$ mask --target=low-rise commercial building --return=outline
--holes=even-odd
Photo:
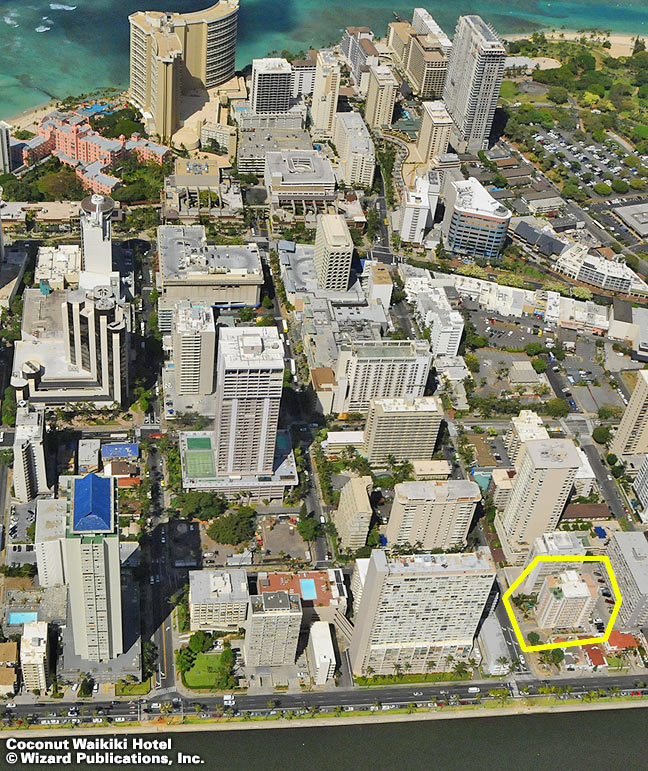
[[[180,226],[164,225],[158,228],[158,248],[160,268],[159,274],[163,297],[171,301],[188,300],[214,305],[258,305],[264,278],[258,247],[255,243],[239,246],[219,246],[207,244],[204,225]],[[171,321],[172,307],[166,307],[167,323]],[[160,312],[161,331],[164,320]]]
[[[337,619],[345,615],[347,608],[347,592],[344,581],[344,575],[340,569],[301,571],[296,573],[274,572],[258,572],[257,577],[257,593],[262,594],[266,592],[285,591],[300,597],[304,620],[305,624],[320,621],[328,623],[335,623]]]
[[[556,270],[572,279],[606,290],[618,292],[629,295],[642,296],[648,295],[648,285],[627,265],[622,257],[618,257],[613,260],[609,260],[599,255],[590,253],[586,245],[575,244],[560,254],[555,263]]]
[[[330,161],[323,155],[314,150],[284,150],[267,153],[264,170],[264,181],[271,203],[277,205],[300,201],[320,202],[333,200],[335,191],[335,176]]]

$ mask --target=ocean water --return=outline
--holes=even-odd
[[[66,0],[62,3],[42,0],[0,0],[0,119],[9,117],[48,100],[107,86],[126,86],[128,76],[128,15],[136,10],[150,7],[173,11],[196,10],[207,5],[210,0],[156,0]],[[414,6],[393,0],[241,0],[239,31],[238,64],[241,68],[254,57],[285,48],[296,50],[339,42],[344,26],[367,23],[378,34],[383,35],[394,11],[408,18]],[[595,28],[621,32],[648,34],[648,4],[643,0],[604,2],[600,0],[502,0],[498,3],[476,0],[449,4],[436,0],[424,5],[450,33],[458,15],[478,12],[503,33],[530,31],[542,27],[580,30]]]
[[[612,771],[616,769],[645,769],[647,765],[648,740],[645,729],[646,709],[447,720],[430,722],[384,723],[376,715],[376,724],[327,727],[310,727],[219,732],[173,733],[170,757],[177,762],[177,752],[197,754],[203,763],[180,766],[189,769],[244,771],[259,769],[266,771],[398,771],[427,771],[432,768],[448,771],[499,771],[505,769],[523,769],[527,771]],[[24,763],[4,764],[4,748],[0,738],[0,769],[27,771],[35,768]],[[99,766],[102,771],[123,771],[126,765],[108,762]],[[163,738],[164,733],[145,738]],[[76,768],[88,768],[86,764],[78,764]]]

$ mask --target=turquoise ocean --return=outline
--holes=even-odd
[[[207,5],[210,0],[65,0],[61,3],[41,0],[0,0],[0,118],[6,118],[55,98],[112,85],[122,87],[128,84],[128,14],[142,8],[175,11],[196,10]],[[377,35],[383,35],[395,11],[407,19],[414,5],[402,5],[399,0],[241,0],[238,53],[238,66],[243,67],[254,57],[285,48],[296,50],[322,46],[339,41],[343,28],[349,25],[368,24]],[[648,34],[648,4],[643,0],[604,2],[600,0],[501,0],[497,2],[478,0],[449,3],[436,0],[425,5],[448,32],[452,32],[458,15],[478,12],[502,33],[525,32],[540,28],[589,29],[595,28],[619,32]]]

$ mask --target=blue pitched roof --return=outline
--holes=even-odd
[[[80,479],[76,479],[74,485],[73,532],[101,532],[112,531],[111,491],[112,479],[104,477],[100,477],[95,474],[90,474]]]
[[[139,458],[139,447],[138,443],[111,443],[109,444],[104,444],[101,449],[102,459],[117,458]]]

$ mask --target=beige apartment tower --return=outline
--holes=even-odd
[[[20,662],[24,691],[40,691],[40,695],[45,695],[48,685],[49,650],[48,639],[48,623],[35,621],[24,624],[20,648]]]
[[[340,68],[334,52],[329,50],[319,50],[317,57],[316,69],[311,106],[312,126],[313,135],[320,139],[333,139],[335,121],[340,83]]]
[[[175,321],[172,331],[173,363],[175,375],[175,387],[179,395],[205,395],[213,393],[216,337],[216,331],[212,307],[182,301],[175,306]]]
[[[571,492],[576,474],[580,466],[580,459],[572,441],[568,439],[531,440],[524,444],[510,498],[502,514],[496,517],[495,526],[507,559],[513,565],[522,565],[535,539],[555,530]]]
[[[406,73],[419,96],[423,99],[441,99],[448,65],[448,60],[441,48],[439,41],[433,36],[429,34],[415,34],[410,39],[407,55]]]
[[[636,384],[619,426],[611,444],[611,452],[619,456],[648,453],[648,370],[639,370]]]
[[[348,287],[354,248],[353,241],[343,216],[336,214],[324,214],[319,216],[315,240],[314,259],[318,282],[321,288],[328,290],[346,291]]]
[[[435,396],[423,397],[411,398],[379,398],[371,400],[364,432],[364,450],[371,465],[379,467],[386,462],[389,456],[393,456],[398,462],[405,460],[429,460],[433,455],[441,425],[443,414],[442,406]]]
[[[389,66],[382,65],[370,67],[368,88],[365,111],[365,119],[369,128],[374,128],[391,125],[398,89],[398,82]]]
[[[350,646],[351,669],[355,675],[366,674],[370,668],[376,674],[393,675],[396,665],[416,673],[452,668],[448,661],[465,661],[470,657],[476,632],[494,581],[495,567],[488,549],[479,547],[474,553],[456,554],[422,554],[389,560],[383,550],[372,551],[362,591],[361,601],[355,611],[355,623]]]
[[[249,600],[249,594],[246,571],[242,569],[222,570],[204,569],[189,571],[189,595],[190,629],[193,632],[200,630],[207,631],[236,631],[245,625]]]
[[[421,125],[417,141],[417,147],[420,156],[424,162],[447,152],[452,125],[452,121],[442,101],[423,102],[423,109]]]
[[[236,41],[239,5],[237,0],[221,0],[203,10],[186,13],[172,13],[157,11],[140,11],[129,16],[130,30],[130,97],[143,114],[148,132],[164,139],[170,138],[180,125],[180,97],[218,87],[230,80],[235,74]]]
[[[341,545],[343,550],[352,552],[365,546],[372,517],[372,509],[369,496],[372,490],[372,479],[368,476],[350,478],[342,488],[338,508],[333,515],[333,519]]]
[[[477,505],[481,499],[479,487],[475,482],[463,480],[449,480],[441,482],[429,481],[406,482],[397,484],[394,489],[394,499],[386,532],[388,549],[407,544],[424,549],[449,549],[466,546],[466,539]]]
[[[597,590],[593,580],[589,575],[581,576],[577,570],[562,571],[559,576],[549,576],[545,579],[539,594],[537,607],[535,613],[539,626],[543,629],[553,629],[572,630],[584,628],[590,619],[596,602]]]
[[[217,356],[216,421],[217,471],[230,475],[257,474],[272,474],[284,372],[284,349],[276,327],[236,328],[223,327],[220,331]]]

